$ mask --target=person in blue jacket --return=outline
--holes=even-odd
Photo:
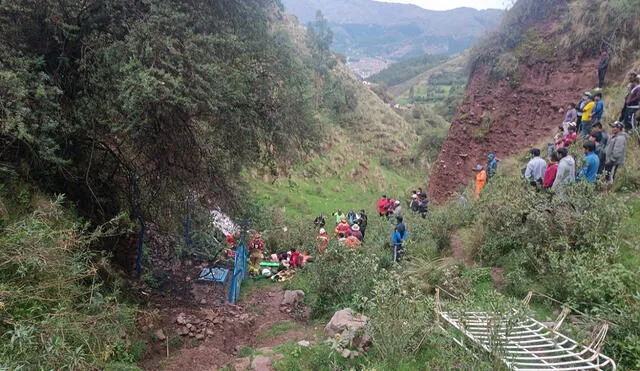
[[[600,122],[604,113],[604,102],[602,99],[602,93],[599,92],[594,95],[595,106],[594,106],[591,117],[591,122],[594,123]],[[586,133],[589,134],[591,133]]]
[[[600,165],[600,161],[599,157],[595,153],[596,148],[595,143],[588,141],[583,144],[584,151],[585,155],[584,160],[584,165],[578,174],[577,179],[580,180],[584,177],[587,183],[595,183],[597,179],[598,170]]]
[[[399,262],[401,257],[403,253],[403,241],[401,233],[398,229],[398,227],[397,226],[394,230],[392,237],[393,251],[393,256],[392,258],[394,262]]]

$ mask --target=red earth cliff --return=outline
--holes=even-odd
[[[562,122],[567,104],[571,102],[577,103],[584,91],[593,88],[596,83],[596,58],[579,61],[558,61],[547,63],[538,63],[532,66],[520,64],[518,70],[521,81],[516,85],[507,79],[494,81],[486,71],[486,66],[480,65],[472,72],[466,91],[466,98],[459,107],[440,154],[430,176],[429,191],[432,198],[440,203],[445,202],[467,185],[474,175],[473,168],[478,164],[487,164],[487,154],[493,152],[499,158],[508,157],[551,138],[549,133]]]

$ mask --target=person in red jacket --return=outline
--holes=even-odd
[[[554,151],[550,157],[550,164],[545,171],[543,179],[543,185],[544,189],[549,189],[552,187],[557,175],[558,163],[559,160],[557,155]]]
[[[569,130],[569,134],[563,138],[562,148],[568,148],[571,144],[575,142],[577,138],[577,130],[576,126],[571,125],[568,129]]]
[[[378,200],[377,206],[379,214],[380,217],[385,216],[388,203],[388,200],[386,195],[383,195],[379,201]]]
[[[298,252],[296,248],[292,248],[290,254],[290,266],[296,268],[294,267],[299,267],[301,266],[300,261],[300,252]]]

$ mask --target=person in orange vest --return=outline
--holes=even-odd
[[[477,173],[476,177],[475,178],[475,201],[479,200],[480,196],[480,194],[482,190],[486,184],[487,180],[487,174],[482,165],[478,164],[474,169]]]
[[[347,218],[343,216],[341,219],[340,223],[336,226],[335,233],[336,237],[339,238],[347,238],[350,234],[351,229],[348,223],[347,222]]]
[[[318,250],[318,254],[322,254],[324,251],[329,241],[329,238],[324,228],[320,228],[317,238],[319,242]]]

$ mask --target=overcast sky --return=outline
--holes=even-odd
[[[446,10],[461,7],[470,7],[478,9],[497,8],[501,9],[506,7],[505,4],[510,2],[510,0],[376,0],[379,1],[399,3],[414,4],[430,10]]]

